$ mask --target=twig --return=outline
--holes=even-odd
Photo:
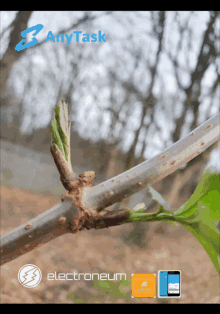
[[[68,119],[68,105],[63,101],[62,101],[55,107],[54,112],[54,116],[51,122],[52,132],[52,138],[50,150],[53,157],[56,165],[60,174],[60,178],[65,188],[69,191],[72,189],[77,179],[72,169],[70,151],[70,135],[71,125]]]

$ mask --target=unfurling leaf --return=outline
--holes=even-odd
[[[68,164],[69,171],[72,171],[71,161],[70,154],[70,122],[68,122],[68,106],[63,100],[59,102],[59,104],[55,106],[54,111],[54,116],[51,123],[52,129],[52,140],[51,144],[53,147],[53,144],[57,145],[59,151],[65,159]]]

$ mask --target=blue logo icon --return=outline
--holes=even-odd
[[[38,24],[25,30],[21,32],[21,36],[25,39],[23,39],[16,45],[15,49],[16,51],[20,51],[25,49],[38,43],[38,41],[35,37],[43,28],[44,26],[42,24]],[[32,40],[31,42],[23,44],[25,42],[26,38],[26,34],[31,33],[29,32],[36,31],[31,35],[33,35]]]

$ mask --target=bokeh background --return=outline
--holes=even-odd
[[[54,106],[63,98],[68,104],[72,129],[71,136],[71,155],[73,168],[77,175],[87,170],[94,170],[96,174],[95,184],[110,178],[154,156],[180,139],[202,123],[219,112],[220,84],[220,11],[148,11],[144,12],[94,11],[0,11],[1,87],[0,107],[1,135],[0,143],[1,157],[1,234],[5,234],[55,205],[64,191],[59,179],[59,175],[49,151],[51,138],[50,123]],[[2,303],[219,303],[219,277],[209,257],[195,237],[181,226],[173,226],[160,221],[159,223],[138,223],[99,230],[84,231],[74,235],[64,235],[1,267],[1,290],[0,295]],[[212,166],[220,171],[218,142],[175,172],[153,186],[160,192],[174,210],[186,202],[192,195],[205,169]],[[160,269],[182,269],[182,299],[132,299],[130,285],[132,273],[155,273]],[[54,271],[67,273],[75,271],[79,273],[97,272],[115,273],[126,272],[127,280],[122,282],[80,281],[76,282],[46,281],[47,274]],[[34,264],[41,268],[43,279],[37,287],[30,289],[21,286],[17,278],[18,271],[24,264]],[[57,34],[70,34],[74,31],[90,34],[100,31],[105,35],[105,42],[76,42],[74,35],[68,46],[66,39],[62,42],[45,41],[50,30],[56,39]],[[37,36],[38,44],[17,52],[15,47],[22,38],[20,32],[37,24],[45,26]],[[145,189],[120,203],[113,205],[114,209],[127,206],[131,207],[144,201],[148,211],[152,212],[157,210],[155,202],[151,200]],[[32,34],[28,33],[27,40],[31,42]]]

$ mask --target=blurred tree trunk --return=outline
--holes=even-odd
[[[10,104],[10,92],[7,88],[7,83],[10,73],[12,67],[15,62],[24,54],[25,50],[17,51],[16,52],[15,47],[22,38],[20,33],[27,28],[27,25],[33,11],[19,11],[10,26],[13,28],[9,36],[9,42],[8,47],[0,61],[0,71],[1,75],[0,86],[0,110],[3,120],[7,110]],[[11,137],[12,141],[16,141],[17,135],[19,132],[20,122],[21,118],[21,114],[14,116],[13,123],[13,127],[12,125],[13,130],[11,130],[14,135]],[[2,133],[1,126],[0,127],[0,134]]]
[[[13,66],[14,62],[18,60],[24,52],[26,50],[17,51],[16,52],[15,47],[22,38],[21,36],[21,32],[25,29],[27,28],[28,21],[30,18],[33,11],[19,11],[11,25],[13,29],[10,34],[8,47],[6,51],[3,56],[2,60],[0,62],[1,80],[0,85],[1,83],[1,89],[0,108],[5,105],[5,99],[7,96],[6,90],[7,82],[10,72],[12,66]]]

